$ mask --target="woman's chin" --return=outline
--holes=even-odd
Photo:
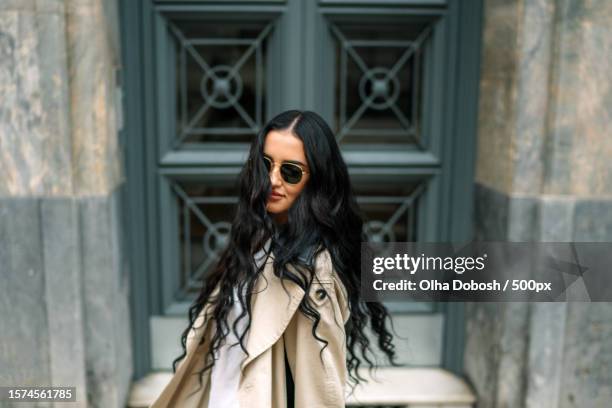
[[[276,215],[285,212],[287,210],[284,205],[279,205],[279,203],[268,203],[266,208],[268,212],[272,215]]]

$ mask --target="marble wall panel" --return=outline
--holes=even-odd
[[[51,368],[51,375],[54,384],[64,384],[76,387],[77,407],[87,407],[86,384],[85,349],[83,325],[82,278],[81,274],[80,237],[78,217],[78,203],[71,199],[49,198],[40,201],[40,217],[42,229],[43,256],[45,263],[45,304],[47,312],[49,329],[49,360]]]
[[[568,303],[533,303],[529,305],[530,311],[529,322],[528,349],[526,359],[526,391],[523,404],[527,408],[552,407],[558,407],[561,393],[561,384],[564,372],[560,369],[564,356],[564,341],[566,326],[566,318]]]
[[[488,0],[484,2],[484,23],[482,37],[483,44],[481,59],[482,70],[481,77],[486,79],[495,78],[507,78],[515,75],[518,62],[515,57],[519,46],[518,41],[518,33],[520,29],[519,23],[521,14],[521,5],[518,1],[496,0]]]
[[[562,375],[562,382],[560,390],[559,408],[598,407],[608,407],[612,398],[612,336],[612,308],[609,303],[601,303],[574,303],[568,304],[568,310],[564,343],[564,359],[561,367]]]
[[[50,384],[51,380],[49,329],[45,299],[45,275],[43,253],[41,238],[40,208],[38,200],[27,198],[16,198],[12,199],[0,198],[0,275],[2,279],[0,290],[0,372],[0,384],[7,386],[32,386]]]
[[[508,206],[509,210],[508,215],[507,240],[513,242],[528,242],[538,240],[537,234],[538,234],[537,226],[539,221],[539,201],[532,197],[519,195],[521,196],[511,196],[508,201]]]
[[[108,28],[105,11],[102,2],[91,0],[67,0],[67,21],[68,47],[70,51],[69,76],[70,89],[75,189],[78,195],[95,195],[99,193],[112,191],[121,180],[121,171],[117,137],[116,102],[116,70],[119,66],[118,51],[114,49],[109,40]]]
[[[478,394],[479,407],[577,407],[604,406],[609,399],[610,388],[606,382],[612,375],[612,366],[607,362],[612,344],[607,333],[612,327],[612,305],[603,303],[499,304],[495,307],[485,304],[475,303],[466,308],[466,325],[465,372]],[[476,230],[478,238],[487,240],[536,241],[612,241],[612,201],[601,198],[595,199],[566,196],[547,196],[531,197],[520,195],[508,195],[477,183],[476,192]],[[603,363],[590,354],[589,350],[599,350]],[[603,335],[583,335],[584,331]],[[580,320],[592,321],[596,323],[585,323]]]
[[[538,225],[540,216],[539,205],[539,200],[533,197],[520,195],[516,196],[511,196],[479,183],[475,183],[475,211],[474,215],[475,229],[475,239],[486,241],[503,241],[526,242],[538,239],[538,228],[533,228]]]
[[[501,191],[509,191],[512,185],[514,140],[512,136],[515,111],[516,88],[515,81],[517,62],[514,57],[518,51],[517,24],[520,12],[518,3],[498,0],[484,1],[484,18],[481,51],[480,90],[479,105],[476,180]]]
[[[84,310],[86,357],[88,373],[88,386],[89,400],[93,407],[120,406],[126,399],[132,370],[131,347],[131,336],[129,326],[129,306],[127,301],[128,289],[127,281],[118,279],[121,275],[121,254],[116,251],[114,242],[118,242],[116,222],[113,215],[114,197],[108,198],[90,198],[82,200],[80,210],[82,253]]]
[[[524,355],[526,351],[527,339],[529,304],[523,303],[466,303],[466,337],[464,357],[464,367],[469,380],[476,392],[478,400],[478,407],[521,407],[524,393],[526,378],[523,374],[525,367]]]
[[[121,156],[118,146],[118,101],[116,71],[120,68],[119,54],[117,1],[93,0],[34,0],[21,2],[3,2],[0,7],[0,95],[0,167],[0,196],[43,195],[47,196],[92,195],[109,194],[122,180]]]
[[[486,0],[481,74],[475,218],[477,239],[502,239],[524,241],[612,241],[612,132],[612,82],[609,75],[612,62],[612,2],[604,0]],[[480,407],[575,407],[608,406],[611,400],[612,368],[610,335],[612,306],[602,303],[584,304],[519,304],[522,325],[507,319],[512,308],[501,304],[497,309],[481,304],[474,304],[467,308],[465,362],[466,372],[478,393]],[[504,333],[511,333],[512,341],[523,342],[514,352],[502,352]]]
[[[573,221],[574,226],[573,237],[573,241],[592,242],[612,242],[612,200],[600,198],[602,199],[580,200],[576,204]]]
[[[499,191],[526,194],[537,194],[541,189],[544,166],[543,160],[546,143],[546,114],[548,110],[550,65],[554,28],[554,0],[508,1],[485,1],[485,18],[481,67],[478,144],[476,180]]]
[[[41,385],[62,384],[76,386],[78,406],[121,406],[126,401],[133,370],[128,298],[129,286],[120,261],[124,257],[117,246],[118,222],[117,194],[110,198],[88,199],[80,204],[78,200],[66,199],[0,198],[0,266],[3,282],[0,299],[0,383],[8,385]]]
[[[514,141],[515,148],[513,152],[514,171],[512,177],[512,192],[516,194],[533,195],[541,192],[544,167],[547,115],[549,99],[550,68],[554,34],[554,0],[530,0],[518,2],[521,12],[517,25],[517,52],[514,57],[517,65],[515,82],[516,96],[513,107],[516,111],[515,121],[512,125],[513,132],[510,136]]]
[[[64,10],[64,0],[3,0],[0,4],[0,11],[35,11],[39,13],[62,13]]]
[[[612,192],[612,136],[612,82],[609,77],[612,64],[612,2],[605,0],[557,0],[557,33],[552,70],[553,74],[551,100],[547,170],[544,191],[550,194],[571,194],[583,197],[610,196]]]
[[[474,215],[475,227],[474,229],[475,239],[482,241],[502,241],[506,240],[508,224],[508,197],[504,194],[500,193],[493,189],[479,183],[476,183],[474,190],[474,198],[475,202],[474,209]]]
[[[574,198],[565,196],[541,196],[539,202],[539,231],[538,236],[540,241],[547,242],[569,242],[573,240],[574,220],[575,206],[576,202]]]
[[[117,368],[116,383],[118,401],[127,401],[134,371],[133,351],[132,347],[134,343],[132,335],[130,297],[129,254],[125,242],[125,219],[122,210],[122,200],[121,189],[116,189],[108,200],[111,234],[111,254],[113,258],[113,267],[116,278],[117,291],[114,296],[113,305],[111,312],[114,317],[114,325],[115,359]],[[135,347],[142,347],[139,343]]]
[[[612,43],[608,40],[612,35],[612,3],[604,0],[539,0],[502,2],[491,0],[485,2],[485,14],[480,91],[477,181],[507,193],[536,195],[542,193],[557,195],[572,194],[584,197],[609,196],[612,190],[612,140],[609,136],[612,125],[612,82],[608,71],[612,61]]]
[[[114,326],[113,302],[119,290],[115,277],[116,271],[112,269],[113,257],[110,248],[112,240],[108,204],[104,198],[88,198],[81,203],[80,214],[80,219],[82,227],[83,281],[83,295],[87,300],[84,305],[85,315],[86,363],[88,370],[88,398],[94,407],[115,406],[119,400],[115,384],[117,372],[116,373]]]
[[[69,125],[67,63],[64,14],[60,12],[39,12],[9,9],[0,11],[0,96],[0,182],[0,196],[53,195],[70,195],[72,191],[71,156],[71,138]]]
[[[122,181],[118,144],[116,71],[120,65],[117,2],[113,0],[0,0],[0,173],[0,267],[5,284],[0,289],[0,359],[2,384],[43,385],[58,383],[75,385],[81,406],[123,406],[127,398],[132,372],[129,296],[124,249],[120,238],[122,221],[117,187]]]
[[[111,192],[122,179],[121,164],[118,141],[116,90],[116,71],[119,67],[119,50],[114,47],[110,35],[104,3],[113,3],[94,0],[67,0],[67,28],[68,48],[70,56],[69,75],[74,172],[75,194],[80,195],[94,195]]]
[[[513,124],[515,91],[513,87],[513,81],[511,77],[491,79],[482,78],[480,82],[479,111],[477,144],[476,181],[480,183],[502,191],[511,191],[514,171],[514,164],[513,160],[515,147]]]

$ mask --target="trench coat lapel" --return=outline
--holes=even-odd
[[[249,355],[241,364],[241,372],[256,358],[272,346],[280,339],[296,311],[304,295],[303,289],[293,282],[286,280],[281,281],[273,272],[273,255],[269,255],[261,275],[257,281],[251,303],[251,316],[258,316],[252,320],[248,335],[246,348]]]
[[[199,372],[204,368],[204,355],[209,346],[209,342],[211,337],[210,312],[210,304],[206,304],[194,322],[193,326],[188,335],[186,342],[186,355],[184,359],[180,361],[176,371],[171,380],[166,386],[155,402],[149,408],[164,408],[170,406],[179,406],[187,408],[193,408],[201,406],[204,401],[207,394],[203,392],[197,393],[193,393],[199,389],[206,390],[210,376],[205,374],[202,378],[201,389],[199,382]],[[214,290],[213,297],[219,291]]]

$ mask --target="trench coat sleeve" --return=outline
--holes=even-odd
[[[347,380],[345,324],[349,315],[344,287],[335,274],[327,272],[328,277],[312,284],[309,294],[311,303],[320,312],[320,320],[316,330],[317,336],[327,341],[327,347],[315,338],[312,332],[314,322],[299,311],[295,313],[284,334],[287,357],[294,381],[295,408],[345,408],[345,385]]]

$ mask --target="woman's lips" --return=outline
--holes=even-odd
[[[277,201],[283,198],[283,195],[280,194],[275,192],[272,192],[269,197],[270,200],[273,201]]]

